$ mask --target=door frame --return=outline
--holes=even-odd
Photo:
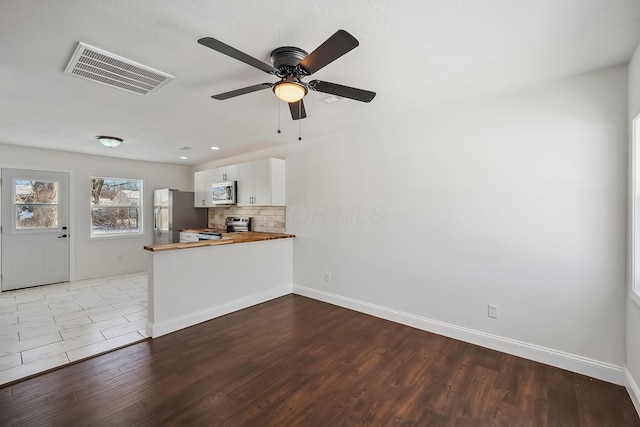
[[[76,221],[75,208],[76,204],[75,197],[75,174],[72,170],[56,168],[44,168],[41,166],[18,164],[19,165],[0,164],[0,174],[3,169],[14,169],[29,170],[41,172],[48,172],[65,173],[69,175],[68,204],[70,234],[69,239],[69,281],[74,281],[76,276],[75,271],[75,241],[76,233],[80,230],[76,230]],[[7,186],[0,180],[0,192],[6,191]],[[1,268],[2,264],[1,253],[3,251],[0,250],[0,273],[2,273]],[[0,227],[4,226],[2,215],[0,215]],[[0,248],[3,243],[2,238],[3,233],[0,233]],[[2,197],[0,197],[0,213],[2,210]]]

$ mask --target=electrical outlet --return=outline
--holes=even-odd
[[[488,307],[488,317],[497,319],[498,317],[498,307],[495,305],[489,304]]]
[[[331,273],[329,272],[325,272],[325,282],[331,282]]]

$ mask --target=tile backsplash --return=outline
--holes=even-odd
[[[247,207],[232,206],[228,207],[208,208],[208,226],[211,228],[225,228],[225,219],[230,216],[247,217],[251,217],[251,231],[285,233],[285,207],[279,206]]]

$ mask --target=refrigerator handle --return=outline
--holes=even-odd
[[[157,233],[159,236],[161,233],[161,224],[159,224],[161,217],[160,212],[161,208],[160,206],[156,206],[154,212],[154,229]]]

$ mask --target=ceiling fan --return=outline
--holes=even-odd
[[[278,98],[288,103],[293,120],[298,120],[307,117],[302,98],[307,94],[309,89],[319,92],[326,93],[363,102],[370,102],[377,93],[334,83],[317,80],[313,80],[307,83],[303,82],[302,78],[313,74],[359,45],[358,41],[345,30],[339,30],[309,54],[300,48],[288,46],[278,48],[272,51],[270,55],[272,65],[265,63],[218,40],[210,37],[199,38],[198,43],[280,78],[277,83],[262,83],[214,95],[214,99],[223,100],[265,89],[271,88]]]

